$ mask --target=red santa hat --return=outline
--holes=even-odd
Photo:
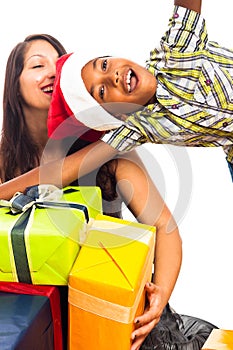
[[[53,94],[48,116],[48,133],[50,137],[58,139],[68,136],[77,136],[91,141],[95,141],[102,135],[104,131],[117,128],[124,123],[107,112],[89,93],[86,88],[81,76],[81,71],[84,65],[93,59],[101,56],[86,54],[73,53],[64,55],[57,60],[57,67],[56,76],[53,89]]]

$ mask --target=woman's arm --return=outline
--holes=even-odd
[[[175,285],[180,269],[182,257],[182,243],[176,223],[160,194],[147,173],[141,161],[131,155],[130,159],[119,159],[116,175],[119,190],[127,205],[138,221],[147,224],[156,226],[155,268],[154,275],[154,279],[152,284],[146,286],[149,303],[149,307],[144,314],[136,319],[139,328],[132,335],[132,339],[136,334],[136,339],[132,345],[131,350],[137,349],[152,329],[159,321],[161,314],[169,299]]]
[[[174,5],[179,6],[181,6],[197,12],[200,13],[201,13],[201,9],[202,1],[200,0],[174,0]]]
[[[53,184],[59,187],[63,187],[66,186],[78,178],[88,173],[97,168],[117,154],[116,150],[102,141],[98,141],[68,156],[63,159],[58,160],[44,164],[20,176],[0,185],[0,198],[9,200],[17,191],[23,192],[26,187],[39,184]]]

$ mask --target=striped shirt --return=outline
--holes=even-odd
[[[121,127],[105,134],[102,140],[120,151],[128,151],[146,142],[157,143],[167,143],[180,146],[200,146],[205,147],[222,146],[227,154],[227,160],[233,163],[233,51],[220,46],[216,43],[208,41],[205,21],[199,13],[175,5],[173,14],[170,20],[168,29],[160,42],[160,46],[151,51],[149,59],[146,63],[146,69],[152,73],[157,79],[156,103],[147,106],[129,116]]]

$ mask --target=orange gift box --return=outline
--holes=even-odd
[[[131,222],[102,215],[98,215],[89,229],[86,240],[70,273],[69,278],[69,350],[94,350],[98,349],[105,350],[112,348],[116,350],[129,350],[131,345],[130,337],[134,327],[134,320],[137,315],[141,315],[144,311],[145,299],[144,287],[146,282],[151,280],[154,255],[155,237],[155,227]]]
[[[202,348],[204,350],[232,350],[233,348],[233,330],[227,330],[217,329],[213,329],[210,335],[204,344]]]

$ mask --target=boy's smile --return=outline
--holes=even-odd
[[[87,63],[82,69],[81,75],[88,92],[92,95],[95,100],[111,113],[115,114],[119,113],[131,113],[138,109],[142,106],[146,105],[148,101],[152,99],[155,94],[157,85],[156,78],[143,67],[133,62],[126,59],[113,57],[99,57]]]
[[[136,88],[137,82],[138,81],[136,76],[132,69],[129,69],[126,79],[127,89],[128,87],[128,92],[130,93]]]

